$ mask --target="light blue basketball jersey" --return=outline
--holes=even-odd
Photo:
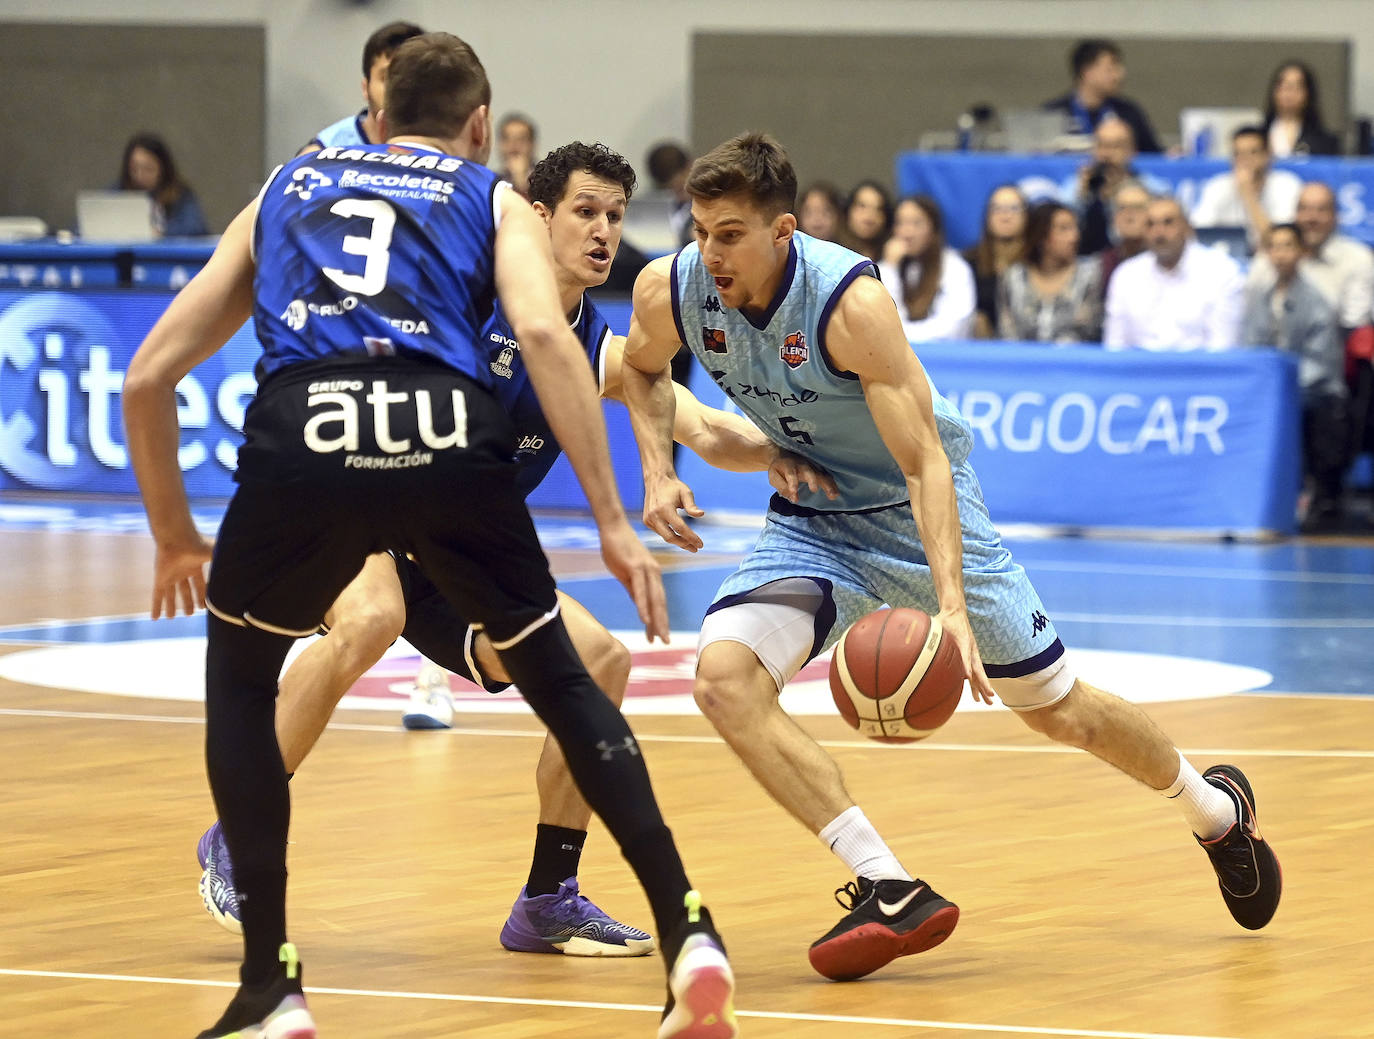
[[[675,319],[679,336],[738,408],[777,444],[828,470],[840,491],[836,502],[803,488],[797,504],[822,512],[851,512],[899,504],[910,499],[904,477],[876,428],[856,375],[832,369],[825,347],[826,325],[843,292],[857,277],[878,277],[873,263],[857,253],[798,232],[792,236],[785,270],[776,295],[765,312],[756,318],[723,306],[695,243],[678,253],[670,275]],[[967,457],[973,440],[964,419],[931,385],[938,431],[951,464],[958,465]]]
[[[333,147],[353,147],[373,145],[380,142],[369,141],[363,132],[363,120],[366,114],[366,108],[355,115],[345,117],[324,128],[309,143],[320,148]]]

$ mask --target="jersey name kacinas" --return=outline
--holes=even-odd
[[[341,355],[428,356],[492,387],[482,330],[492,314],[495,299],[493,254],[502,181],[484,166],[415,145],[384,145],[365,148],[328,148],[290,161],[270,179],[261,196],[253,240],[256,263],[254,318],[264,352],[258,371],[264,377],[286,365]]]
[[[526,497],[544,480],[561,453],[561,447],[553,435],[522,360],[520,347],[498,303],[493,317],[484,331],[484,339],[489,352],[489,366],[495,395],[510,416],[516,433],[517,489]],[[604,386],[604,348],[613,333],[602,314],[584,293],[572,330],[586,351],[600,390]]]
[[[722,305],[712,277],[702,262],[697,244],[690,244],[677,255],[670,276],[677,332],[733,403],[778,445],[825,468],[836,481],[840,497],[834,502],[803,487],[797,503],[809,509],[832,512],[854,511],[900,504],[910,499],[905,479],[876,428],[857,376],[832,369],[824,346],[827,323],[842,293],[859,277],[878,277],[874,265],[864,257],[838,245],[795,232],[792,237],[782,281],[767,310],[755,319]],[[964,461],[971,446],[971,434],[960,414],[930,386],[939,435],[952,464]]]

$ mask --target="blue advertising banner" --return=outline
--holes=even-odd
[[[133,353],[174,296],[169,292],[0,292],[0,488],[105,494],[136,494],[138,490],[124,443],[119,393]],[[230,497],[244,412],[257,386],[253,370],[261,352],[250,323],[237,331],[223,350],[191,372],[178,386],[178,411],[182,432],[179,455],[189,495],[194,498]],[[638,509],[643,497],[637,448],[624,407],[610,402],[605,407],[616,477],[627,508]],[[530,499],[531,506],[577,508],[586,503],[565,458]],[[612,311],[613,328],[628,328],[628,303]]]
[[[895,181],[899,195],[923,193],[932,195],[942,207],[950,246],[960,249],[973,245],[979,236],[985,204],[994,187],[1008,183],[1018,184],[1031,200],[1052,198],[1072,204],[1077,188],[1079,168],[1091,160],[1086,156],[945,152],[905,152],[896,156]],[[1374,160],[1319,157],[1278,161],[1276,167],[1291,170],[1305,181],[1314,180],[1330,184],[1337,198],[1340,231],[1374,246]],[[1203,183],[1212,176],[1228,172],[1231,166],[1223,160],[1142,155],[1133,163],[1149,189],[1175,195],[1189,211],[1198,198]]]
[[[1091,528],[1149,528],[1240,533],[1293,530],[1299,480],[1299,399],[1293,358],[1270,350],[1166,354],[984,343],[924,344],[917,350],[936,384],[969,421],[976,442],[971,458],[995,521]],[[771,492],[764,476],[719,473],[687,454],[679,470],[704,508],[760,510]],[[693,389],[707,404],[729,407],[722,394],[699,367],[693,374]]]

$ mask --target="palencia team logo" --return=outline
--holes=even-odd
[[[780,348],[780,358],[789,368],[794,369],[798,368],[808,360],[809,352],[806,337],[802,331],[798,330],[786,336],[784,341]]]
[[[706,352],[723,354],[727,352],[726,336],[724,330],[707,327],[703,326],[702,331],[704,348]]]

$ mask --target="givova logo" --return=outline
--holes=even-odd
[[[101,308],[80,297],[62,292],[19,296],[0,312],[0,469],[24,486],[39,490],[121,492],[135,490],[123,437],[120,397],[129,359],[157,314],[148,310],[149,297],[137,297],[127,328],[120,307]],[[236,466],[237,438],[246,404],[256,387],[249,361],[243,371],[223,374],[198,369],[177,384],[178,415],[184,434],[177,458],[187,472],[210,462],[219,485],[228,486],[227,475]],[[216,488],[193,488],[193,493],[226,493]],[[207,389],[206,376],[216,381]]]

